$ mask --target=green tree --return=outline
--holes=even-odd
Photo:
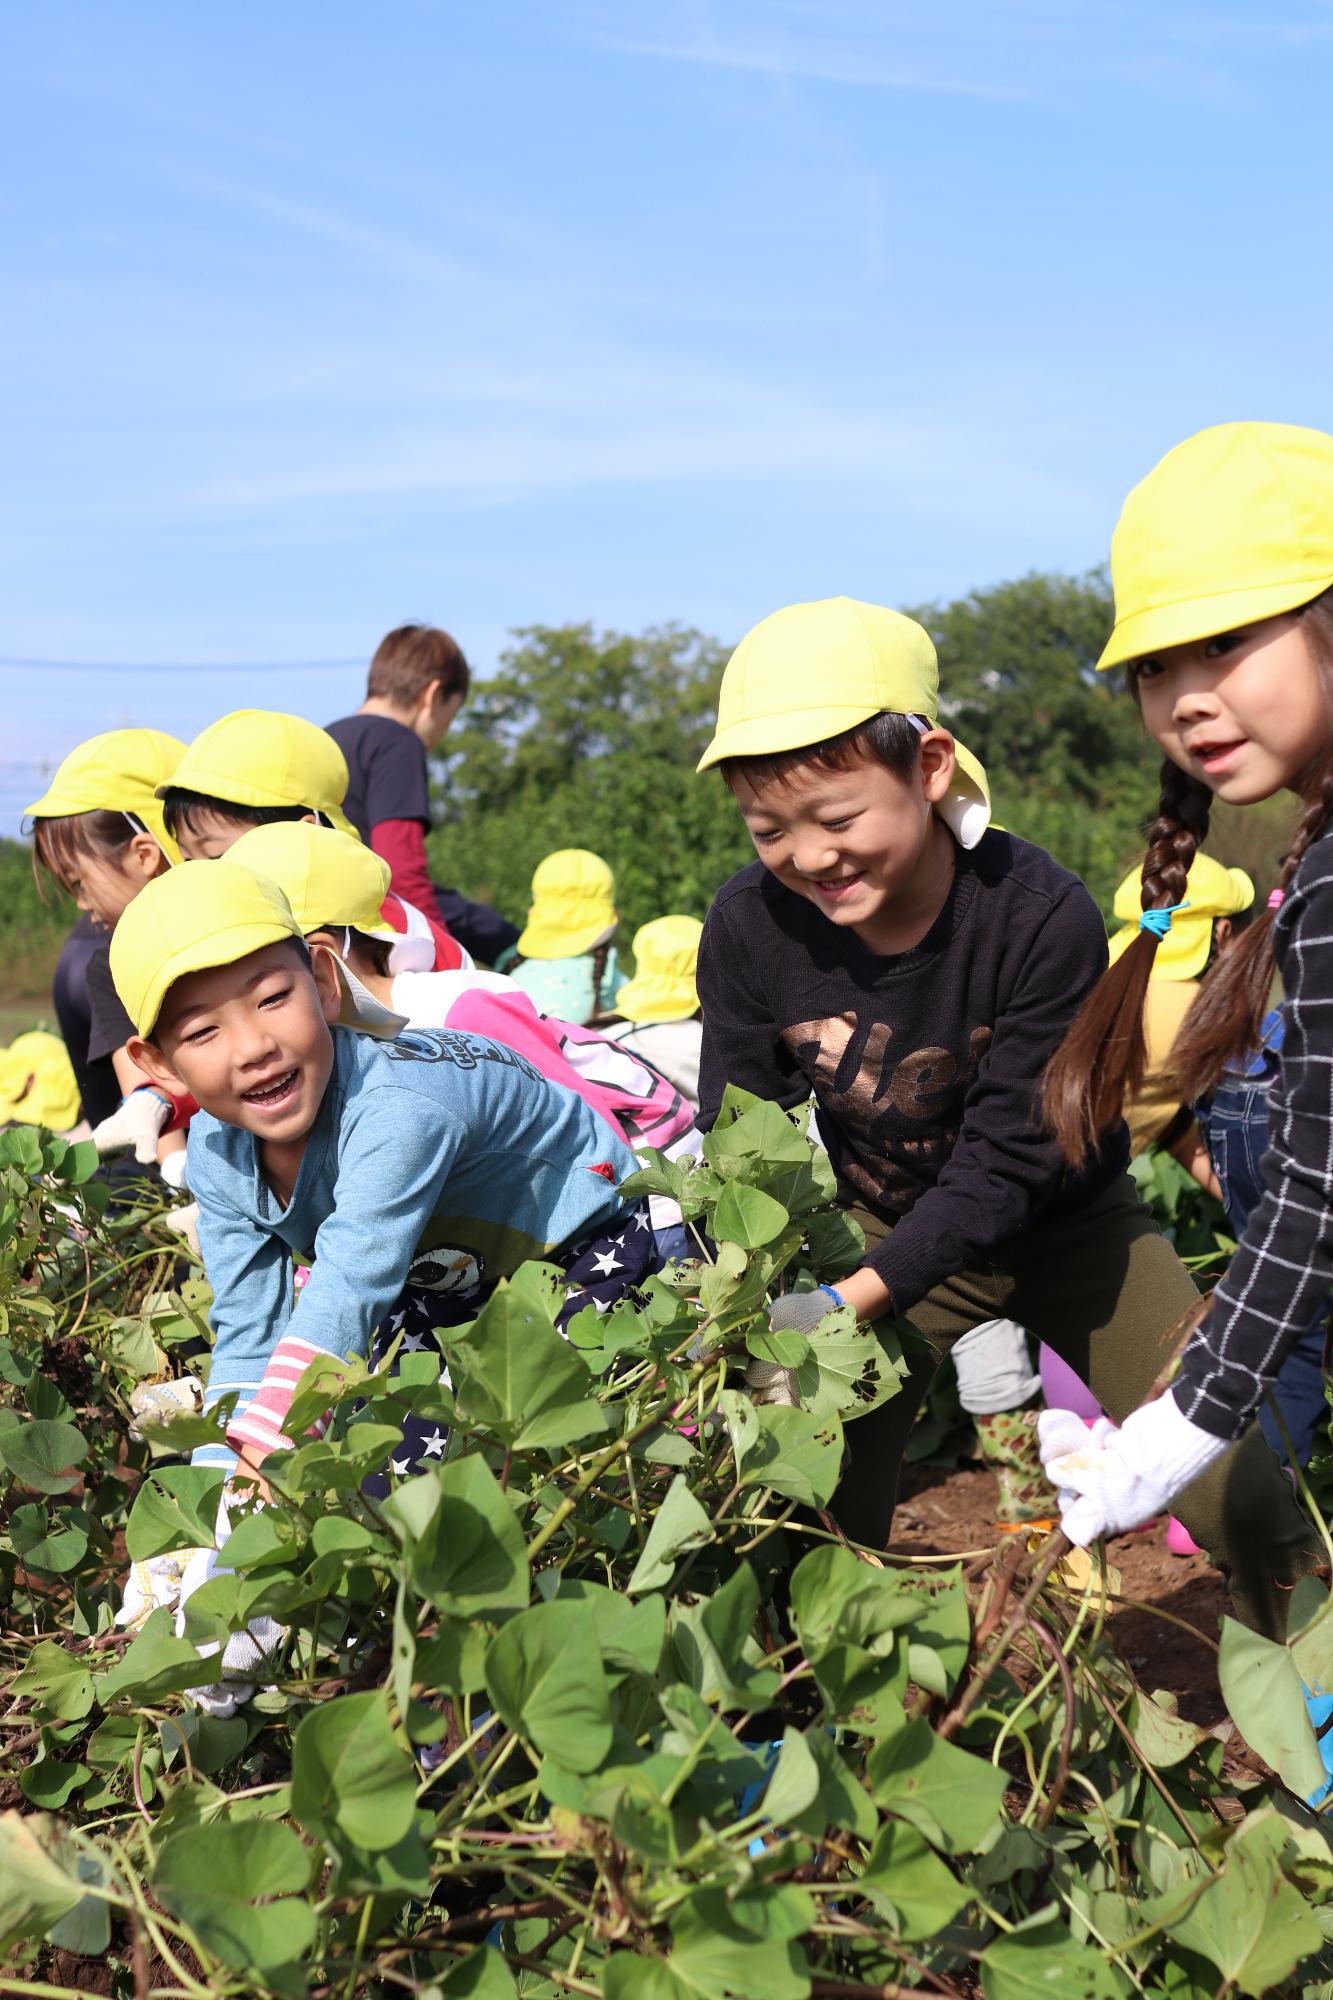
[[[432,861],[444,878],[521,920],[537,863],[554,848],[582,845],[602,855],[614,870],[625,936],[649,918],[669,912],[703,915],[717,886],[753,852],[719,778],[698,778],[693,769],[711,733],[725,649],[699,633],[672,626],[633,637],[583,626],[524,628],[493,677],[480,685],[469,703],[466,722],[451,734],[438,788],[440,824],[431,841]]]

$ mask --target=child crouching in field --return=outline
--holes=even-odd
[[[506,976],[478,971],[392,973],[396,933],[384,926],[378,913],[388,877],[388,863],[331,829],[301,824],[267,826],[244,835],[229,852],[229,859],[278,883],[310,947],[322,945],[337,954],[352,984],[407,1020],[409,1028],[458,1030],[496,1040],[526,1058],[549,1081],[579,1094],[631,1146],[656,1148],[671,1160],[700,1151],[701,1143],[692,1106],[670,1080],[644,1059],[595,1031],[539,1013],[528,995]],[[688,1255],[679,1204],[654,1194],[647,1202],[661,1261]]]
[[[332,953],[308,949],[277,885],[225,860],[206,868],[183,868],[149,887],[115,936],[112,964],[118,990],[135,1024],[134,1057],[163,1084],[192,1090],[202,1108],[191,1135],[190,1166],[205,1264],[214,1290],[214,1350],[206,1403],[238,1396],[226,1434],[240,1473],[263,1488],[263,1460],[289,1442],[283,1428],[297,1379],[318,1354],[377,1358],[401,1331],[409,1348],[433,1346],[434,1328],[470,1322],[498,1283],[527,1259],[549,1259],[564,1268],[566,1319],[589,1302],[609,1302],[653,1267],[647,1212],[620,1199],[616,1186],[637,1168],[633,1155],[577,1096],[547,1083],[527,1061],[497,1044],[459,1033],[402,1033],[401,1020],[349,988]],[[409,1423],[391,1468],[400,1477],[443,1449],[443,1439]],[[313,1248],[311,1277],[294,1306],[294,1264]]]
[[[1105,927],[1085,887],[1039,848],[988,826],[988,798],[982,769],[937,721],[935,648],[919,624],[880,607],[839,599],[779,611],[743,639],[722,679],[717,732],[701,764],[720,765],[759,855],[718,892],[706,923],[698,970],[704,1025],[700,1122],[714,1120],[727,1082],[791,1107],[812,1094],[845,1201],[867,1232],[866,1260],[838,1289],[863,1321],[907,1317],[919,1333],[902,1392],[848,1428],[850,1461],[831,1509],[847,1534],[876,1548],[888,1541],[899,1465],[915,1413],[944,1352],[981,1321],[1008,1315],[1052,1346],[1118,1417],[1144,1398],[1170,1352],[1171,1333],[1197,1299],[1191,1280],[1143,1207],[1127,1175],[1125,1126],[1117,1117],[1076,1173],[1065,1169],[1038,1107],[1040,1077],[1080,1003],[1106,966]],[[1240,1617],[1264,1630],[1282,1631],[1290,1582],[1319,1563],[1319,1547],[1263,1437],[1253,1428],[1186,1488],[1177,1511],[1227,1574]],[[776,1302],[772,1323],[792,1326],[816,1294]]]
[[[49,875],[108,937],[143,888],[181,859],[166,826],[157,788],[172,776],[186,747],[176,738],[149,728],[110,731],[85,740],[60,763],[45,793],[26,810],[33,820],[34,868]],[[119,1106],[95,1126],[92,1136],[100,1152],[132,1151],[141,1168],[158,1164],[178,1187],[184,1162],[183,1127],[193,1106],[179,1093],[172,1095],[137,1065],[128,1050],[134,1029],[114,990],[105,938],[90,953],[85,968],[89,1021],[86,1061],[110,1060],[122,1096]]]

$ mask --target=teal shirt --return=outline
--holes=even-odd
[[[278,1341],[289,1332],[339,1357],[366,1356],[374,1329],[417,1270],[420,1282],[444,1284],[461,1298],[615,1220],[624,1210],[616,1186],[638,1167],[634,1154],[582,1097],[546,1080],[525,1058],[496,1042],[458,1031],[407,1031],[391,1043],[335,1028],[333,1072],[307,1143],[289,1206],[282,1208],[261,1173],[256,1135],[201,1113],[191,1122],[188,1177],[200,1210],[199,1235],[214,1299],[215,1344],[205,1404],[239,1391],[238,1410],[251,1401]],[[293,1271],[304,1261],[314,1266],[294,1308]],[[231,1463],[221,1446],[197,1451],[196,1462]]]

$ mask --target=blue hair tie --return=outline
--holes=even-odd
[[[1159,941],[1165,937],[1170,928],[1173,916],[1179,912],[1190,907],[1188,900],[1177,905],[1143,911],[1140,915],[1138,922],[1139,929],[1156,937]]]

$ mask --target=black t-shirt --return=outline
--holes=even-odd
[[[107,944],[106,930],[86,915],[80,917],[62,946],[53,981],[53,1002],[61,1033],[74,1069],[86,1118],[95,1125],[118,1108],[121,1090],[108,1055],[92,1062],[89,1057],[91,1013],[87,981],[88,961],[100,951],[105,955]]]
[[[712,1125],[727,1081],[788,1107],[816,1098],[821,1135],[844,1187],[896,1225],[868,1259],[904,1313],[944,1278],[984,1263],[1045,1208],[1082,1204],[1125,1168],[1129,1151],[1122,1123],[1084,1174],[1068,1175],[1038,1115],[1039,1078],[1081,1002],[1107,964],[1106,927],[1085,886],[1038,847],[992,829],[972,851],[957,849],[954,881],[939,917],[919,945],[899,955],[877,955],[755,862],[719,890],[707,918],[699,955],[698,987],[703,1013],[699,1123]]]
[[[86,979],[90,1018],[88,1057],[90,1062],[106,1057],[125,1045],[136,1031],[116,992],[109,965],[109,944],[103,943],[89,956]]]
[[[357,714],[327,725],[327,730],[341,748],[349,769],[349,785],[343,809],[367,844],[373,825],[385,820],[418,819],[427,829],[431,823],[427,760],[424,746],[410,728],[386,716]]]

